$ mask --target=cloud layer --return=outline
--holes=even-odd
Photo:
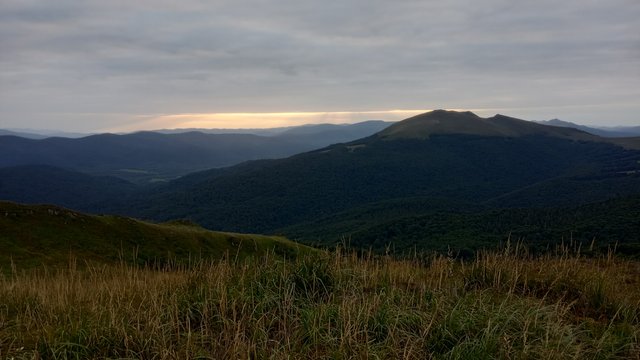
[[[54,128],[86,131],[123,127],[144,127],[149,118],[178,114],[383,111],[390,109],[458,108],[481,109],[534,119],[557,117],[583,123],[640,124],[640,3],[636,0],[574,0],[558,1],[466,0],[438,1],[403,0],[395,1],[369,0],[331,1],[285,0],[149,1],[4,0],[0,6],[0,127]]]

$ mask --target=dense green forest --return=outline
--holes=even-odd
[[[523,242],[533,251],[547,250],[561,243],[579,245],[584,252],[605,252],[614,248],[621,254],[638,257],[640,253],[640,196],[631,196],[575,207],[545,208],[522,208],[472,211],[468,209],[456,212],[446,211],[431,211],[418,215],[411,215],[406,212],[401,212],[391,206],[385,207],[376,204],[283,229],[279,232],[293,239],[306,243],[327,246],[346,243],[355,248],[373,249],[378,252],[384,252],[390,249],[397,254],[435,250],[444,253],[451,251],[466,256],[481,248],[494,248],[508,242]]]
[[[328,216],[367,204],[398,199],[431,198],[445,199],[456,209],[456,204],[467,203],[496,208],[506,207],[529,207],[572,206],[640,193],[640,153],[609,144],[594,142],[579,142],[549,137],[524,137],[520,138],[482,137],[471,135],[435,135],[427,140],[383,140],[374,138],[348,144],[342,144],[280,160],[245,164],[236,170],[194,175],[193,181],[179,182],[160,187],[121,202],[114,202],[105,207],[107,211],[124,212],[129,215],[160,220],[175,218],[188,218],[210,228],[234,231],[267,232]],[[427,202],[421,207],[428,208],[431,202]],[[445,209],[441,202],[436,209]]]

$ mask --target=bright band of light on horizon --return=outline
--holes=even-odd
[[[235,112],[201,113],[161,114],[139,115],[113,114],[117,117],[123,119],[122,125],[99,129],[100,132],[110,132],[119,133],[166,129],[250,129],[284,127],[297,126],[313,124],[350,124],[370,120],[398,121],[436,109],[393,109],[391,110],[336,111],[258,112]],[[454,108],[444,108],[453,111],[471,111],[482,117],[490,117],[498,113],[526,120],[548,120],[553,117],[542,117],[536,114],[547,112],[551,115],[560,110],[566,109],[585,108],[589,111],[599,110],[603,104],[577,105],[568,104],[564,106],[535,107],[499,108],[474,108],[470,109]],[[628,103],[619,103],[618,106],[623,109],[629,107]],[[84,114],[90,116],[96,114]]]
[[[369,120],[375,120],[396,121],[430,111],[430,109],[397,109],[382,111],[346,111],[324,112],[276,112],[254,113],[202,113],[168,114],[141,116],[137,117],[138,121],[130,125],[111,128],[104,130],[114,132],[125,132],[141,130],[174,129],[200,128],[204,129],[223,128],[239,129],[284,127],[311,124],[346,124]]]

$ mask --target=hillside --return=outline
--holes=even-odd
[[[380,253],[390,247],[396,253],[409,253],[415,251],[461,252],[460,256],[467,256],[479,249],[486,248],[491,249],[509,240],[527,243],[531,251],[543,251],[565,242],[581,243],[586,253],[588,248],[604,253],[615,246],[619,254],[640,257],[640,196],[630,196],[580,206],[553,208],[526,208],[504,209],[450,207],[430,209],[407,206],[400,208],[401,201],[394,206],[387,203],[375,203],[278,230],[289,238],[305,243],[331,247],[346,241],[355,248],[372,249]],[[413,204],[407,200],[405,204]]]
[[[115,176],[140,184],[145,184],[168,180],[197,171],[234,165],[248,160],[280,158],[340,142],[348,141],[373,134],[389,124],[381,121],[374,121],[350,125],[331,125],[294,128],[274,136],[261,136],[250,134],[207,134],[199,132],[188,132],[169,134],[164,134],[153,132],[141,132],[123,135],[107,134],[93,135],[80,138],[62,138],[28,139],[15,136],[0,136],[0,167],[27,165],[46,165],[60,167],[93,175],[104,175]]]
[[[281,237],[215,232],[204,229],[192,223],[181,221],[157,224],[116,216],[103,216],[89,215],[51,205],[25,205],[0,201],[0,268],[6,272],[13,263],[19,268],[38,267],[42,265],[68,265],[70,255],[77,259],[79,265],[83,265],[85,261],[101,263],[116,263],[120,261],[139,263],[157,263],[162,264],[168,261],[183,263],[200,259],[218,259],[224,256],[235,257],[243,257],[254,254],[258,255],[273,251],[279,255],[293,256],[299,252],[310,252],[309,248],[287,240]]]
[[[220,172],[205,172],[191,175],[188,181],[177,181],[125,201],[126,205],[111,203],[105,210],[160,220],[179,217],[190,218],[205,226],[234,231],[265,232],[324,217],[360,206],[394,199],[437,198],[453,204],[463,202],[492,207],[510,206],[515,207],[576,206],[588,202],[603,201],[613,197],[640,193],[640,152],[608,143],[595,136],[573,129],[551,127],[500,116],[488,121],[469,113],[437,111],[400,122],[375,135],[345,144],[339,144],[284,159],[249,163]],[[559,197],[555,191],[559,186],[573,189]],[[537,189],[532,195],[521,197],[528,189]],[[428,209],[430,205],[428,201],[421,208]],[[455,133],[440,132],[444,128]]]
[[[116,177],[102,176],[93,176],[52,166],[34,165],[30,166],[21,166],[0,168],[0,200],[8,200],[23,203],[50,203],[71,208],[85,210],[94,210],[98,204],[113,199],[133,194],[138,189],[136,185]]]
[[[434,135],[449,135],[453,134],[462,135],[490,136],[505,137],[542,136],[575,140],[595,141],[597,137],[579,130],[565,127],[547,126],[502,115],[498,115],[488,118],[482,118],[471,112],[461,112],[441,110],[436,110],[428,113],[421,114],[397,123],[378,133],[378,137],[386,139],[424,139]]]
[[[0,137],[0,167],[37,164],[61,167],[94,175],[109,175],[140,183],[146,183],[170,179],[195,171],[232,165],[250,159],[283,157],[304,150],[301,146],[269,138],[246,134],[204,134],[195,132],[165,135],[149,132],[140,132],[126,135],[102,134],[75,139],[65,138],[48,138],[40,140],[25,139],[17,137]]]
[[[90,267],[87,271],[72,266],[54,271],[19,272],[0,278],[0,322],[0,350],[6,359],[288,359],[635,359],[640,358],[640,303],[640,264],[612,255],[590,258],[565,247],[544,256],[533,256],[520,246],[513,244],[492,252],[480,252],[474,260],[460,262],[445,256],[412,257],[408,260],[339,251],[284,260],[276,256],[264,256],[243,261],[211,261],[189,267],[173,266],[157,269],[123,265]]]
[[[437,110],[421,114],[394,124],[376,134],[379,138],[390,139],[426,139],[433,135],[469,135],[493,137],[507,137],[514,138],[536,136],[559,138],[568,140],[610,143],[630,149],[640,150],[640,137],[635,136],[634,128],[622,128],[616,136],[604,137],[599,134],[609,133],[603,131],[594,131],[594,129],[560,121],[535,122],[522,120],[498,114],[489,118],[482,118],[471,112],[461,112],[442,110]]]

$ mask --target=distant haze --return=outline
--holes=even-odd
[[[356,0],[321,2],[308,0],[188,1],[2,0],[0,10],[0,128],[52,129],[75,132],[127,131],[164,128],[260,128],[318,123],[351,123],[368,119],[397,120],[437,108],[470,110],[484,117],[500,113],[531,120],[561,119],[583,125],[640,125],[640,2],[636,0],[583,1],[520,1],[500,0],[402,1]]]

